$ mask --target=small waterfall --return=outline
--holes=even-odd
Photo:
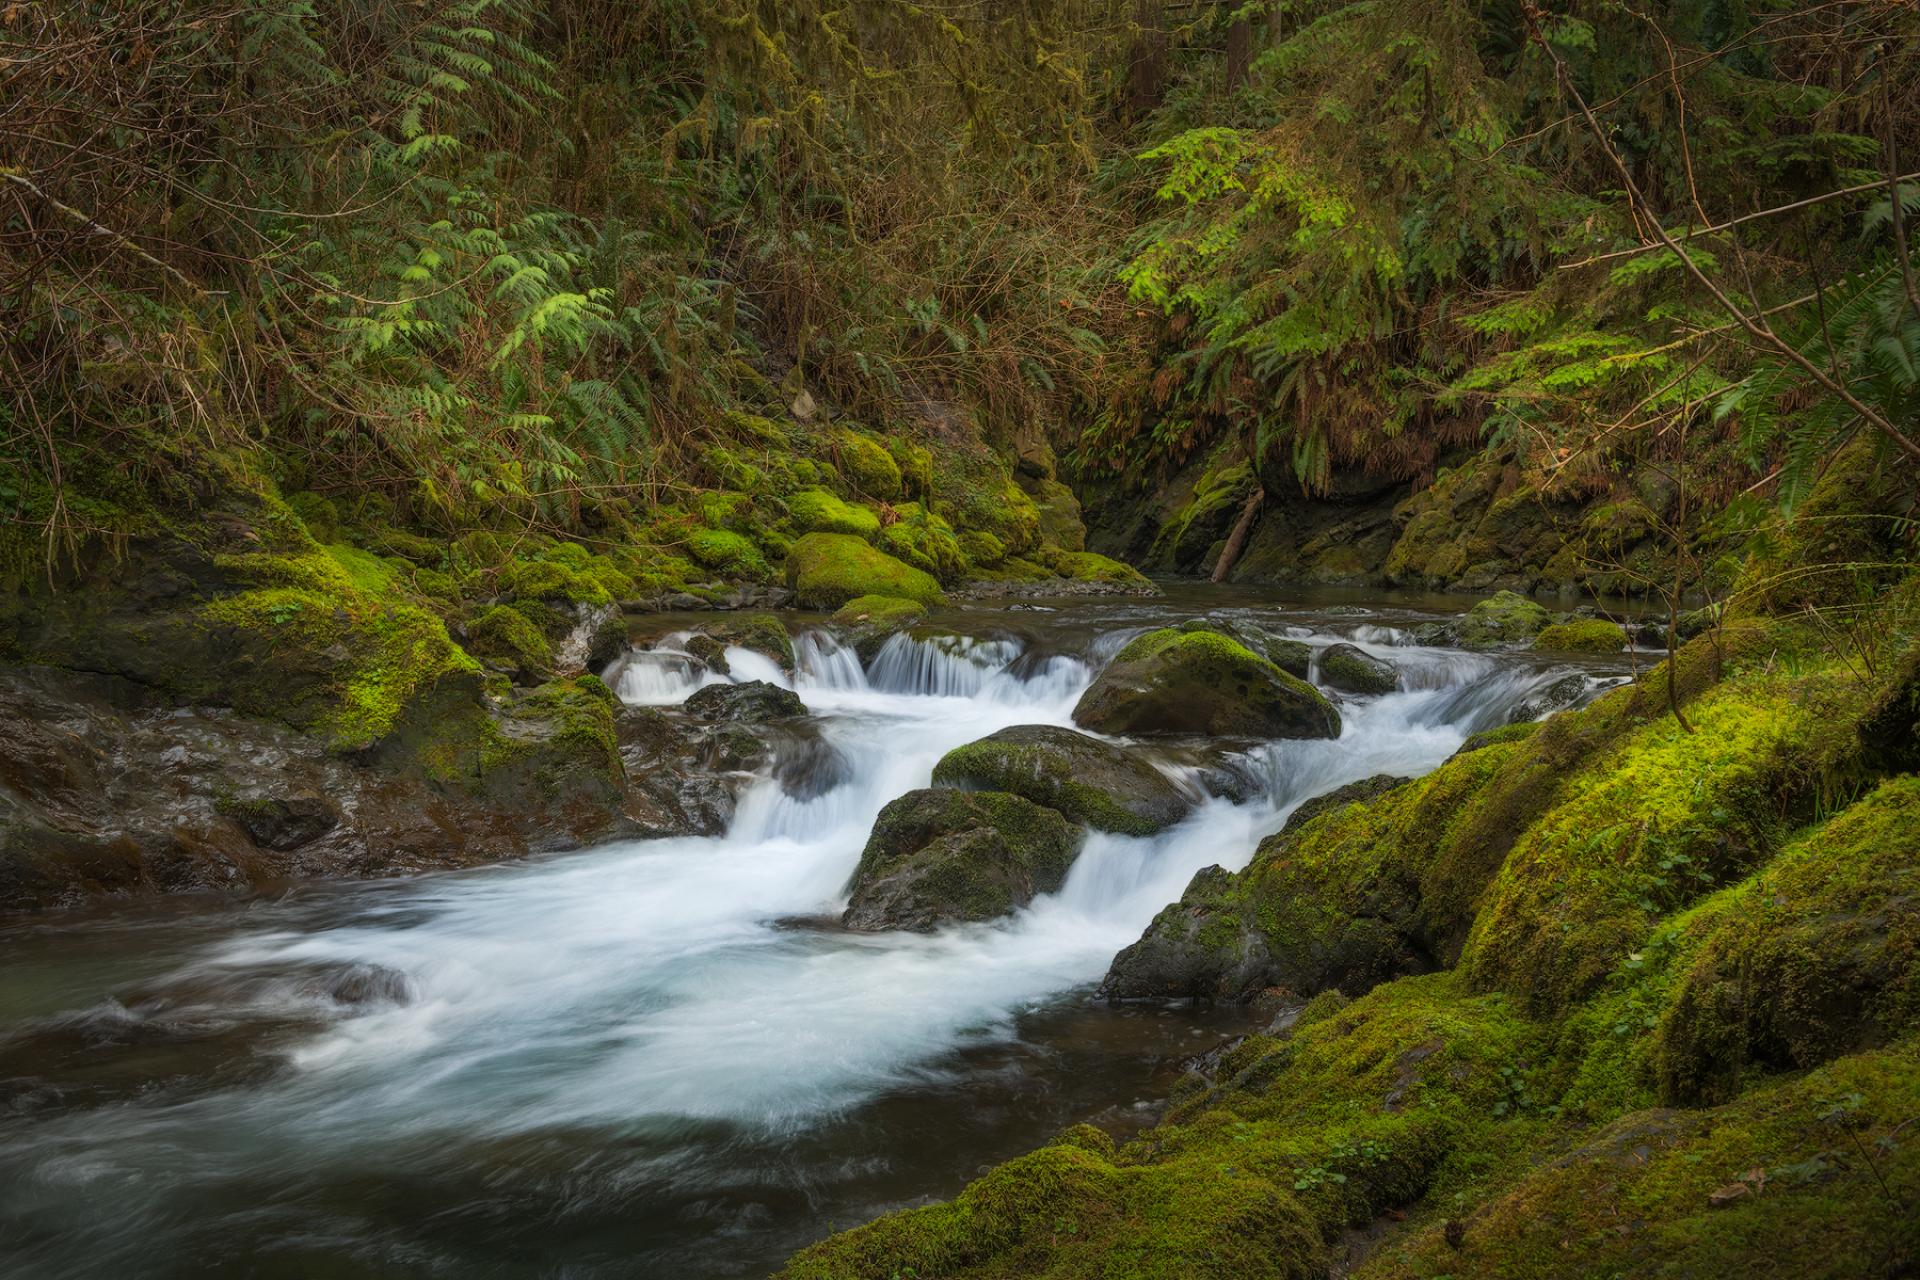
[[[795,639],[796,664],[800,677],[798,687],[803,690],[847,691],[868,689],[869,683],[857,655],[850,647],[843,646],[828,632],[821,630],[808,630]]]
[[[657,649],[635,651],[626,656],[614,688],[618,698],[630,706],[660,706],[677,705],[698,689],[727,681],[687,653]]]
[[[889,638],[876,656],[866,676],[871,687],[879,691],[907,695],[972,698],[1021,654],[1022,645],[1007,639],[985,640],[950,634],[919,636],[903,632]]]

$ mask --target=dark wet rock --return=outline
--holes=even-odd
[[[1061,812],[1068,818],[1102,830],[1140,836],[1151,835],[1179,821],[1191,808],[1191,800],[1150,762],[1118,746],[1070,729],[1050,726],[1015,726],[949,752],[935,767],[932,778],[936,786],[1008,792]]]
[[[1532,694],[1517,705],[1509,717],[1509,723],[1515,724],[1538,720],[1550,714],[1577,706],[1585,696],[1588,686],[1586,677],[1577,673],[1569,673]]]
[[[1074,711],[1075,722],[1093,731],[1116,735],[1166,734],[1266,738],[1307,738],[1338,737],[1340,716],[1322,694],[1230,637],[1215,631],[1163,629],[1139,637],[1122,650],[1086,691]]]
[[[296,849],[321,837],[339,825],[341,814],[332,800],[311,791],[297,791],[284,795],[266,795],[244,798],[230,794],[216,800],[217,807],[240,824],[264,848],[281,851]]]
[[[647,769],[624,776],[615,749],[610,695],[591,677],[505,694],[474,729],[494,742],[486,768],[469,771],[452,755],[446,772],[435,775],[407,727],[375,749],[345,755],[283,724],[216,708],[182,706],[124,679],[32,666],[0,669],[0,910],[72,905],[94,895],[251,888],[285,881],[333,876],[381,876],[476,864],[626,835],[683,834],[713,828]]]
[[[1059,887],[1080,848],[1082,831],[1056,811],[1011,794],[931,788],[911,792],[889,803],[880,813],[852,880],[850,903],[842,922],[849,928],[930,930],[949,921],[996,919]]]
[[[805,715],[805,705],[796,693],[766,681],[749,681],[737,684],[711,685],[696,691],[685,700],[683,707],[688,714],[700,719],[762,722]]]
[[[405,973],[385,966],[361,963],[349,965],[328,977],[323,984],[324,994],[337,1003],[352,1006],[379,1004],[402,1005],[412,1003],[416,995],[413,980]]]
[[[1391,663],[1367,653],[1353,644],[1337,643],[1325,649],[1320,655],[1319,670],[1321,683],[1344,692],[1363,695],[1376,695],[1392,692],[1398,685],[1397,672]]]
[[[725,647],[744,648],[770,658],[785,672],[792,673],[795,668],[795,656],[791,637],[784,623],[776,616],[763,612],[740,617],[718,618],[700,623],[699,632],[721,646],[723,658]]]

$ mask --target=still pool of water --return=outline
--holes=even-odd
[[[1349,596],[1303,600],[1256,592],[1184,590],[1159,599],[971,605],[936,619],[965,639],[896,638],[865,668],[823,631],[801,631],[797,687],[833,756],[832,785],[795,787],[776,770],[748,783],[726,836],[623,843],[503,866],[395,881],[317,884],[247,899],[178,899],[0,923],[0,1256],[10,1277],[218,1275],[712,1277],[766,1274],[798,1246],[891,1209],[952,1194],[980,1171],[1083,1119],[1123,1132],[1147,1122],[1182,1060],[1245,1028],[1238,1011],[1104,1006],[1091,996],[1109,961],[1207,864],[1239,868],[1300,801],[1358,777],[1433,769],[1473,731],[1506,722],[1531,695],[1576,673],[1593,689],[1627,674],[1628,658],[1569,666],[1537,654],[1478,655],[1411,644],[1414,626],[1465,606],[1446,600]],[[943,752],[1011,724],[1068,724],[1074,702],[1103,662],[1141,628],[1206,612],[1238,617],[1321,644],[1351,639],[1400,666],[1401,691],[1345,703],[1339,740],[1236,746],[1234,760],[1257,794],[1242,804],[1207,799],[1180,825],[1150,840],[1093,834],[1063,888],[1007,920],[922,934],[852,934],[832,924],[875,813],[890,799],[925,783]],[[672,654],[671,620],[660,621],[667,645],[608,674],[630,701],[669,706],[717,677]],[[732,679],[778,676],[769,664],[735,650]]]

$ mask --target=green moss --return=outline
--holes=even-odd
[[[840,429],[833,432],[831,439],[836,462],[841,472],[857,491],[868,497],[885,502],[898,500],[902,495],[902,473],[899,465],[883,443],[853,430]]]
[[[1526,641],[1548,625],[1549,616],[1543,606],[1513,591],[1503,591],[1476,604],[1459,625],[1460,642],[1466,648],[1487,648]]]
[[[1340,731],[1340,716],[1319,692],[1225,634],[1216,631],[1163,628],[1135,638],[1096,678],[1073,711],[1076,723],[1105,734],[1176,733],[1257,737],[1337,737]]]
[[[411,703],[444,679],[479,676],[479,665],[453,642],[439,619],[422,608],[362,589],[342,566],[339,556],[317,550],[300,556],[253,553],[219,557],[215,564],[243,588],[205,603],[198,611],[220,663],[204,688],[189,674],[183,694],[225,702],[243,711],[278,718],[321,733],[335,749],[365,748],[388,734]],[[356,560],[367,582],[391,580]]]
[[[532,600],[547,600],[600,606],[624,597],[632,588],[632,579],[607,557],[594,555],[576,544],[561,543],[543,548],[535,555],[511,560],[497,574],[494,584],[497,595]]]
[[[542,631],[520,611],[511,607],[495,605],[489,608],[466,628],[466,646],[472,654],[521,678],[536,677],[550,671],[552,659],[550,646]]]
[[[958,538],[958,544],[967,561],[975,568],[986,569],[998,566],[1007,559],[1008,553],[1005,544],[993,534],[977,530],[969,530],[961,533]]]
[[[693,532],[687,539],[687,548],[693,559],[703,567],[735,577],[763,580],[771,574],[767,563],[754,543],[743,535],[727,530],[704,528]]]
[[[1510,1065],[1525,1056],[1530,1032],[1495,1000],[1459,1000],[1444,982],[1403,983],[1315,1021],[1289,1038],[1253,1037],[1222,1062],[1218,1081],[1140,1141],[1117,1150],[1081,1129],[995,1170],[949,1203],[894,1214],[805,1251],[782,1274],[792,1279],[952,1275],[987,1278],[1268,1280],[1324,1275],[1332,1257],[1325,1241],[1415,1198],[1436,1180],[1451,1177],[1458,1149],[1512,1093]]]
[[[787,581],[801,607],[833,609],[861,596],[876,595],[914,600],[926,606],[945,602],[936,579],[872,547],[856,536],[814,532],[795,542],[786,562]]]
[[[897,437],[892,437],[886,442],[900,472],[903,492],[905,498],[925,502],[931,497],[934,485],[932,453],[922,445]]]
[[[952,529],[944,520],[917,503],[905,503],[894,509],[894,519],[882,528],[876,544],[891,555],[935,577],[944,585],[954,586],[965,579],[968,561]]]
[[[788,501],[794,528],[802,534],[820,533],[853,535],[865,539],[873,539],[880,531],[880,519],[871,509],[851,505],[824,489],[806,489],[795,494]]]
[[[1554,809],[1517,842],[1483,909],[1462,963],[1478,984],[1522,992],[1537,1008],[1556,1009],[1591,991],[1647,931],[1650,923],[1770,858],[1784,838],[1789,817],[1853,749],[1849,728],[1858,711],[1859,692],[1851,683],[1817,675],[1801,681],[1761,677],[1714,689],[1697,699],[1687,713],[1696,732],[1688,733],[1670,717],[1646,723],[1586,767]]]
[[[1533,647],[1542,650],[1604,654],[1618,653],[1627,646],[1627,638],[1623,629],[1616,624],[1602,619],[1584,619],[1544,627],[1534,638]]]
[[[837,625],[848,626],[867,624],[899,629],[915,625],[926,618],[926,608],[917,601],[876,595],[868,595],[853,599],[836,611],[832,619]]]
[[[1053,566],[1059,576],[1075,581],[1106,583],[1137,589],[1151,589],[1152,583],[1137,570],[1130,566],[1095,553],[1082,551],[1064,553]]]
[[[1457,1243],[1449,1243],[1443,1222],[1383,1246],[1354,1275],[1357,1280],[1424,1280],[1443,1275],[1509,1280],[1582,1280],[1597,1276],[1689,1278],[1706,1276],[1845,1277],[1889,1274],[1888,1259],[1912,1258],[1920,1248],[1920,1146],[1899,1130],[1920,1112],[1920,1046],[1910,1039],[1889,1050],[1849,1058],[1796,1080],[1753,1092],[1728,1106],[1701,1112],[1644,1111],[1622,1117],[1571,1149],[1536,1161],[1499,1194],[1460,1216]]]

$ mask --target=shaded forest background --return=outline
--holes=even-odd
[[[475,527],[524,528],[601,543],[646,538],[649,513],[727,483],[711,451],[804,390],[865,423],[937,443],[942,425],[1004,448],[1040,439],[1059,451],[1066,474],[1143,486],[1223,443],[1260,472],[1313,493],[1357,472],[1425,482],[1462,451],[1499,450],[1530,484],[1583,494],[1651,462],[1699,486],[1681,509],[1756,527],[1806,493],[1825,462],[1854,442],[1897,471],[1920,458],[1920,311],[1909,225],[1920,209],[1919,16],[1897,1],[1610,3],[1163,3],[1158,0],[682,1],[57,1],[0,8],[0,492],[8,575],[17,580],[197,500],[210,459],[325,498],[346,517],[438,535]]]

